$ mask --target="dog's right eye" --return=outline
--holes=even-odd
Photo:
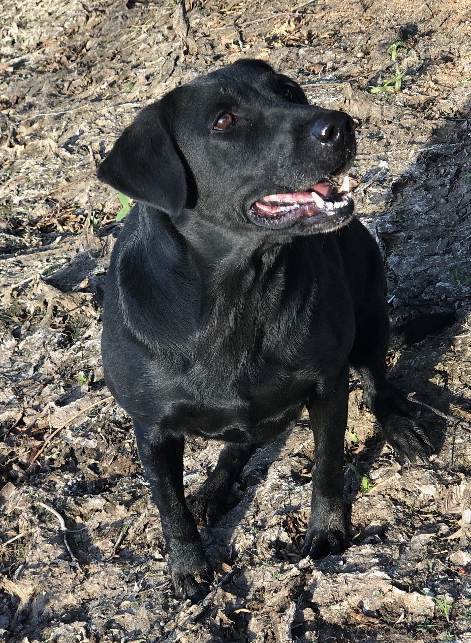
[[[235,122],[235,118],[232,114],[228,113],[224,113],[219,116],[213,127],[213,130],[220,131],[225,131],[229,129],[233,126]]]
[[[285,86],[282,91],[282,94],[285,99],[291,102],[294,102],[294,94],[292,88],[288,86]]]

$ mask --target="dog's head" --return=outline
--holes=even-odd
[[[222,226],[247,234],[247,228],[261,232],[284,230],[291,235],[331,231],[345,224],[353,215],[353,202],[349,191],[348,178],[336,186],[336,178],[345,172],[355,153],[355,137],[352,119],[345,113],[310,106],[300,86],[286,76],[275,73],[270,66],[260,61],[242,60],[234,64],[199,78],[170,92],[159,101],[145,108],[119,138],[97,172],[99,178],[132,198],[150,205],[167,214],[178,228],[194,222],[195,217],[209,219],[212,226]]]

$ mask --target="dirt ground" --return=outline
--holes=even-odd
[[[471,6],[468,0],[364,0],[274,1],[269,6],[259,0],[196,0],[187,5],[190,29],[187,35],[180,5],[160,0],[128,7],[125,0],[3,0],[0,25],[0,370],[0,639],[9,642],[231,642],[282,643],[471,642],[471,327]],[[362,408],[360,384],[352,378],[346,449],[345,495],[351,508],[352,546],[343,554],[315,562],[299,557],[308,514],[314,446],[307,421],[258,452],[245,468],[228,513],[212,528],[203,529],[203,541],[217,574],[208,598],[196,605],[175,599],[167,569],[160,522],[139,462],[129,419],[114,403],[104,383],[99,349],[103,284],[111,247],[122,225],[116,222],[118,195],[95,179],[96,166],[140,108],[177,85],[242,57],[260,57],[302,84],[312,103],[349,111],[357,122],[359,156],[352,170],[358,216],[379,241],[387,267],[392,321],[399,321],[424,311],[456,309],[457,321],[450,329],[390,358],[390,377],[417,402],[417,411],[440,444],[436,454],[423,464],[404,465],[376,431],[371,416]],[[195,490],[216,460],[220,445],[193,438],[187,443],[185,481],[188,492]]]

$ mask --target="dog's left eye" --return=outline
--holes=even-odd
[[[225,114],[220,115],[212,128],[217,131],[225,131],[229,129],[233,126],[235,122],[235,118],[232,114],[228,113],[223,113]]]
[[[292,88],[288,86],[285,86],[282,91],[282,94],[285,99],[291,102],[295,102],[294,94]]]

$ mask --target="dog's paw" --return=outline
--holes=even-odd
[[[435,450],[433,445],[424,429],[415,419],[411,414],[400,414],[393,413],[388,419],[383,428],[383,432],[386,439],[398,455],[400,459],[411,461],[419,461],[423,463]]]
[[[177,543],[173,542],[169,563],[175,591],[178,597],[185,599],[189,598],[194,603],[198,602],[208,594],[212,580],[214,575],[210,565],[203,553],[201,542],[195,543]]]
[[[343,507],[340,506],[327,508],[323,503],[318,501],[317,506],[312,507],[311,514],[305,538],[302,554],[304,557],[309,555],[312,559],[318,559],[331,554],[340,554],[347,548],[349,543],[346,522],[343,511]]]
[[[424,462],[437,448],[436,435],[429,434],[423,426],[422,420],[418,421],[418,411],[417,406],[405,397],[398,391],[391,387],[391,392],[376,402],[374,412],[380,424],[384,436],[396,452],[400,460],[417,461]]]
[[[212,579],[212,573],[208,575],[207,581],[204,580],[200,581],[196,579],[195,575],[191,574],[186,574],[172,570],[172,578],[176,595],[180,598],[185,599],[189,598],[192,603],[196,603],[203,599],[210,591],[210,583]]]
[[[333,529],[309,530],[307,531],[302,552],[303,557],[309,556],[313,559],[317,559],[322,558],[330,554],[341,554],[348,546],[348,538],[346,532],[342,529]]]

